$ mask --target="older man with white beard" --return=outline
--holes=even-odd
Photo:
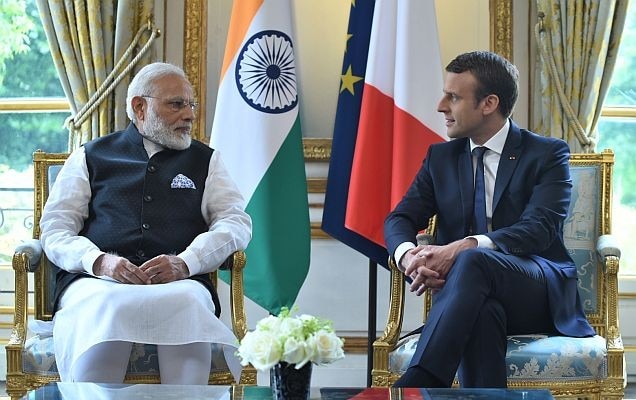
[[[229,367],[238,382],[240,367],[235,355],[236,337],[218,318],[220,311],[218,296],[207,275],[235,251],[245,249],[251,237],[251,219],[244,211],[244,200],[225,169],[218,152],[190,137],[197,104],[193,98],[194,92],[182,69],[167,63],[154,63],[140,69],[127,90],[127,113],[131,121],[127,128],[89,142],[72,153],[61,170],[51,191],[40,222],[42,245],[49,260],[57,266],[54,324],[56,362],[62,381],[123,382],[133,343],[157,344],[161,383],[178,384],[207,384],[211,361],[211,343],[222,344]]]

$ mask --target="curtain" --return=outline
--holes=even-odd
[[[126,91],[132,69],[131,61],[138,62],[137,69],[150,62],[152,54],[140,55],[140,50],[147,51],[149,47],[140,48],[134,41],[136,37],[151,42],[156,33],[152,28],[154,0],[37,0],[37,5],[54,61],[63,89],[73,112],[66,124],[69,129],[69,151],[88,141],[126,126],[125,101]]]
[[[559,137],[568,142],[572,152],[594,152],[597,139],[596,128],[616,60],[619,45],[625,21],[629,0],[537,0],[539,21],[535,29],[539,54],[536,59],[534,94],[532,125],[535,131],[548,136]]]

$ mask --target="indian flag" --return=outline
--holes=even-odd
[[[210,144],[221,152],[225,164],[247,202],[246,210],[253,219],[253,238],[246,250],[247,261],[245,277],[245,295],[274,315],[284,306],[292,307],[307,274],[310,260],[310,230],[306,180],[298,106],[298,85],[295,64],[291,8],[289,0],[234,0]]]

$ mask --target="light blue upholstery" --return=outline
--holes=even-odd
[[[34,373],[56,377],[58,373],[54,353],[54,341],[52,336],[45,336],[35,335],[26,340],[23,355],[23,371],[30,373]],[[127,377],[153,375],[159,373],[159,369],[156,345],[134,343],[132,349],[127,371]],[[212,354],[211,373],[220,373],[229,371],[222,350],[222,345],[212,343]]]
[[[599,278],[602,274],[603,265],[599,261],[596,251],[596,242],[599,235],[601,218],[600,207],[600,193],[598,189],[600,185],[600,169],[596,166],[579,166],[571,169],[571,176],[573,183],[572,197],[567,218],[565,222],[563,231],[565,244],[577,267],[579,282],[579,291],[584,311],[588,314],[596,314],[600,312],[598,292]]]
[[[607,375],[607,352],[605,339],[598,335],[587,338],[573,338],[561,336],[529,335],[525,336],[508,336],[508,343],[506,361],[508,369],[508,379],[524,379],[555,380],[560,381],[572,379],[605,379]]]
[[[509,336],[506,360],[509,380],[529,380],[534,379],[544,381],[554,380],[603,379],[607,377],[607,352],[605,339],[599,335],[588,338],[572,338],[559,336],[533,335]],[[412,335],[402,341],[396,349],[389,356],[390,372],[401,375],[407,369],[418,342],[419,335]]]

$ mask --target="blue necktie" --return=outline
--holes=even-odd
[[[472,150],[477,159],[475,176],[474,197],[473,224],[473,234],[480,234],[487,233],[486,201],[485,196],[484,166],[483,161],[484,152],[488,149],[485,147],[477,147]]]

